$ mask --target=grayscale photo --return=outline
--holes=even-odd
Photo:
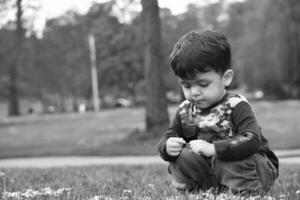
[[[7,200],[296,200],[300,198],[300,0],[43,0],[0,0],[0,199]]]

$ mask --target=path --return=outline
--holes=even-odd
[[[33,167],[40,168],[59,167],[70,166],[77,166],[98,165],[111,165],[124,164],[128,165],[153,164],[168,164],[158,156],[122,156],[110,157],[88,156],[69,156],[67,157],[44,157],[24,158],[20,158],[4,159],[0,160],[0,168],[29,168]],[[275,154],[279,157],[280,163],[295,164],[300,164],[300,149],[296,149],[294,150],[285,150],[275,151]]]

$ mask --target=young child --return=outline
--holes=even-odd
[[[262,134],[259,125],[248,101],[241,95],[226,90],[233,78],[233,73],[231,69],[231,51],[229,43],[224,35],[214,31],[206,30],[202,31],[192,31],[186,34],[176,43],[170,56],[171,66],[175,74],[179,77],[186,100],[181,103],[172,122],[158,144],[158,149],[163,159],[169,162],[169,172],[172,177],[172,183],[176,188],[186,190],[203,190],[211,188],[220,189],[227,189],[234,193],[255,193],[267,192],[274,183],[278,175],[278,159],[270,149],[267,141]]]

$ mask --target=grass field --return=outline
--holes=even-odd
[[[102,155],[106,156],[115,155],[152,155],[156,154],[155,145],[158,140],[144,141],[134,141],[124,140],[132,131],[144,129],[144,110],[141,108],[122,108],[120,109],[100,111],[99,113],[73,114],[28,115],[16,118],[0,118],[0,158],[9,157],[34,156],[65,155]],[[300,101],[284,101],[272,102],[260,101],[258,102],[252,102],[254,110],[263,129],[263,133],[268,140],[273,149],[296,148],[300,148],[300,142],[299,138],[300,130]],[[169,109],[170,116],[173,116],[176,108],[174,106]]]
[[[131,166],[126,166],[118,165],[116,166],[105,166],[97,167],[95,166],[76,168],[28,169],[0,169],[6,175],[5,182],[0,181],[0,188],[2,193],[4,191],[20,195],[26,195],[25,190],[29,196],[27,189],[31,189],[35,191],[36,198],[30,199],[44,199],[89,200],[87,199],[100,200],[118,199],[121,200],[129,199],[139,200],[181,200],[191,199],[216,200],[244,200],[239,196],[235,196],[227,193],[216,195],[205,193],[183,194],[179,194],[175,189],[171,187],[167,170],[165,165]],[[295,200],[300,199],[300,166],[290,166],[282,166],[280,170],[280,175],[272,190],[264,197],[249,198],[247,199],[284,200]],[[68,192],[58,197],[54,197],[54,192],[62,188],[67,188],[72,189]],[[47,188],[48,193],[42,197],[36,191],[43,191],[43,188]],[[6,198],[12,200],[13,198]]]

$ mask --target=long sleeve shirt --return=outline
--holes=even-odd
[[[158,149],[163,159],[167,161],[174,161],[179,156],[171,156],[166,153],[166,142],[169,137],[182,137],[187,143],[192,140],[201,139],[214,144],[218,158],[226,161],[239,160],[258,152],[265,154],[278,170],[278,160],[274,153],[270,150],[267,139],[262,134],[254,113],[246,98],[238,94],[229,92],[219,101],[205,109],[200,109],[187,100],[182,103],[179,107],[172,122],[164,134],[158,145]]]

